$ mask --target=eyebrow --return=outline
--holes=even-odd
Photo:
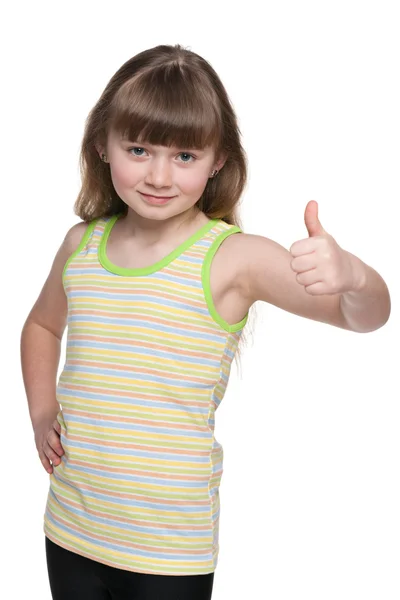
[[[135,144],[139,145],[148,146],[154,148],[155,146],[145,141],[133,141],[126,137],[122,137],[121,140],[122,142],[130,144]],[[181,149],[192,150],[198,152],[204,153],[206,151],[205,149],[197,148],[192,148],[188,146],[170,146],[171,150],[177,150]],[[165,147],[163,146],[161,145],[161,147]]]

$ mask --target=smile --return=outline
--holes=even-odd
[[[168,202],[169,200],[173,199],[174,196],[170,197],[160,197],[148,195],[143,193],[139,192],[143,197],[146,201],[152,204],[164,204]]]

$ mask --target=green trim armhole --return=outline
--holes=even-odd
[[[233,324],[229,324],[220,316],[215,307],[212,297],[210,285],[210,273],[211,263],[221,243],[230,235],[236,233],[241,233],[242,231],[239,227],[234,226],[223,232],[216,237],[207,252],[202,267],[202,272],[201,274],[203,289],[206,301],[210,314],[216,323],[217,323],[225,330],[231,333],[236,332],[242,329],[248,320],[249,313],[248,312],[240,322]]]
[[[85,246],[95,227],[99,219],[95,219],[89,223],[81,240],[78,246],[75,250],[70,256],[67,260],[64,266],[62,274],[62,281],[65,286],[65,274],[69,264],[76,255],[80,253]]]

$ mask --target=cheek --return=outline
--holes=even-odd
[[[132,187],[137,182],[139,174],[138,174],[137,170],[133,169],[131,164],[124,164],[124,161],[116,161],[111,168],[111,177],[115,188]]]
[[[204,189],[208,179],[208,172],[203,169],[197,171],[194,169],[192,170],[188,169],[184,172],[179,174],[177,180],[182,191],[188,194],[197,192]]]

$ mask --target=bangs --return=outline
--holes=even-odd
[[[110,106],[108,130],[112,129],[131,141],[171,147],[203,149],[209,146],[214,147],[218,153],[222,134],[220,127],[220,118],[217,99],[207,80],[199,73],[194,73],[175,63],[142,72],[137,76],[126,81],[115,94]]]

